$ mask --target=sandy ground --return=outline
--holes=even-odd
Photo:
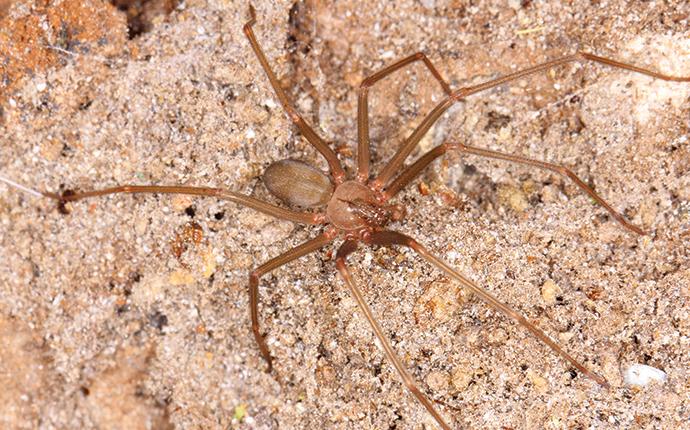
[[[565,66],[469,99],[451,109],[421,143],[422,150],[451,140],[567,165],[650,235],[642,238],[623,230],[570,182],[553,174],[491,160],[448,155],[399,198],[409,209],[408,219],[392,228],[408,233],[529,318],[613,385],[608,392],[581,376],[522,329],[461,291],[414,255],[401,249],[362,249],[351,258],[355,275],[401,356],[452,425],[458,428],[682,428],[690,419],[690,303],[690,84],[666,83],[614,69],[587,64]],[[317,234],[313,229],[278,221],[230,203],[173,196],[117,196],[72,204],[69,216],[58,213],[53,202],[0,186],[0,410],[2,428],[257,428],[410,429],[435,428],[434,422],[401,384],[334,269],[331,246],[263,278],[261,316],[276,363],[276,374],[268,374],[249,330],[247,280],[251,268]],[[65,43],[65,34],[79,41],[79,31],[39,36],[57,54],[52,65],[22,71],[2,96],[0,174],[35,188],[56,191],[61,187],[83,189],[129,183],[221,186],[274,202],[259,180],[270,162],[289,157],[307,160],[325,169],[325,163],[289,124],[240,29],[247,17],[246,2],[188,1],[168,15],[153,16],[150,29],[128,41],[124,15],[105,5],[116,17],[95,44]],[[689,4],[604,2],[581,9],[569,4],[509,1],[467,6],[458,1],[427,0],[419,2],[285,2],[256,1],[258,37],[300,111],[347,161],[356,145],[356,89],[363,78],[398,58],[423,49],[456,89],[581,48],[677,75],[690,72]],[[415,66],[375,87],[371,101],[373,160],[379,167],[443,94],[421,66]],[[665,371],[668,380],[639,388],[624,384],[622,372],[636,362]],[[12,20],[32,13],[25,3],[8,8]]]

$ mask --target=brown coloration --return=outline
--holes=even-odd
[[[196,222],[189,222],[183,226],[182,230],[175,235],[175,237],[170,243],[173,255],[179,260],[184,252],[188,249],[190,245],[198,245],[203,240],[203,228]]]
[[[271,193],[289,206],[305,208],[322,206],[328,203],[333,193],[333,187],[328,177],[313,167],[303,162],[289,159],[273,163],[267,168],[262,177],[264,183]]]
[[[324,157],[328,163],[336,184],[340,184],[345,176],[345,173],[334,151],[315,133],[311,127],[294,108],[291,102],[282,88],[277,77],[271,68],[253,32],[252,28],[256,21],[256,16],[254,7],[251,4],[249,8],[250,19],[243,28],[244,32],[248,39],[256,55],[274,90],[289,118],[298,128],[302,134]]]
[[[71,190],[66,191],[61,195],[44,191],[43,196],[58,200],[58,207],[61,213],[65,214],[69,213],[65,207],[65,203],[92,197],[123,193],[148,193],[181,194],[214,197],[235,202],[272,216],[291,221],[304,224],[321,224],[321,216],[317,214],[303,213],[282,208],[257,199],[227,190],[215,188],[179,186],[154,186],[126,185],[97,190],[77,193]]]
[[[450,150],[455,150],[460,152],[532,166],[551,171],[571,180],[595,201],[608,211],[611,216],[625,228],[640,235],[646,234],[642,229],[630,223],[591,188],[587,185],[569,169],[563,166],[527,158],[484,149],[471,147],[463,144],[442,144],[426,153],[399,175],[386,189],[383,194],[385,200],[394,196],[407,185],[434,160]]]
[[[25,77],[44,71],[51,67],[59,66],[65,55],[93,50],[104,55],[111,55],[121,51],[126,42],[124,17],[120,15],[115,7],[107,2],[87,0],[69,0],[58,3],[41,0],[34,2],[28,7],[23,5],[27,10],[16,18],[10,14],[0,18],[0,81],[0,108]]]
[[[367,304],[346,265],[347,256],[356,250],[358,241],[381,246],[401,245],[411,248],[430,264],[474,292],[492,307],[517,322],[578,370],[604,387],[609,386],[605,379],[587,368],[561,348],[536,326],[434,255],[413,239],[402,234],[382,229],[392,221],[403,219],[402,206],[387,203],[435,159],[451,149],[465,153],[539,167],[566,176],[608,210],[621,225],[634,232],[642,234],[641,229],[631,225],[588,186],[567,168],[522,157],[456,144],[444,144],[431,150],[410,166],[404,168],[404,162],[426,133],[447,109],[458,100],[534,73],[571,62],[587,60],[671,81],[690,81],[690,77],[672,77],[583,52],[564,57],[476,85],[453,91],[425,56],[417,54],[394,64],[369,78],[361,87],[358,120],[359,132],[358,154],[369,154],[366,114],[366,87],[416,60],[423,60],[426,66],[447,91],[447,97],[440,102],[413,132],[374,180],[369,181],[367,156],[359,155],[358,171],[354,179],[346,180],[346,175],[335,153],[311,128],[296,111],[287,97],[261,49],[252,28],[255,22],[255,10],[250,6],[250,19],[243,29],[261,65],[290,119],[314,148],[322,154],[328,163],[333,180],[336,186],[325,213],[308,213],[289,210],[229,191],[216,188],[177,186],[149,186],[127,185],[73,194],[65,193],[61,196],[45,192],[44,196],[57,200],[61,206],[70,201],[116,193],[158,193],[181,194],[222,198],[252,208],[277,218],[307,224],[319,224],[325,226],[324,233],[270,260],[252,271],[249,278],[250,310],[253,333],[270,371],[273,367],[268,346],[260,329],[258,305],[258,289],[260,278],[267,273],[289,262],[320,249],[338,237],[346,239],[337,252],[336,266],[383,348],[386,355],[409,390],[443,429],[451,428],[407,371]]]
[[[382,79],[394,72],[417,61],[422,61],[423,63],[432,74],[435,79],[439,82],[447,96],[451,96],[452,92],[449,86],[442,77],[425,54],[420,51],[379,71],[363,80],[359,88],[358,105],[358,149],[357,153],[358,159],[358,169],[357,180],[368,183],[369,177],[370,151],[369,132],[368,103],[368,94],[369,88]]]
[[[364,208],[368,208],[375,209],[377,204],[374,192],[368,187],[360,183],[353,181],[347,181],[337,187],[327,207],[326,214],[329,221],[337,228],[347,231],[351,231],[367,227],[366,217],[363,213]],[[359,208],[359,212],[355,208]]]

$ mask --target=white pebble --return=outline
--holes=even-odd
[[[541,288],[542,297],[545,303],[551,305],[556,303],[558,296],[562,293],[562,289],[552,280],[548,279],[544,283]]]
[[[650,381],[655,381],[663,383],[667,380],[667,374],[661,370],[653,367],[641,364],[632,364],[623,373],[624,382],[628,385],[634,385],[642,387],[647,385]]]

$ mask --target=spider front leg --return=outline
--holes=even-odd
[[[614,219],[625,228],[641,236],[647,234],[640,228],[630,223],[622,214],[617,211],[589,186],[570,170],[564,166],[524,157],[469,146],[462,144],[442,144],[426,153],[414,163],[406,168],[383,192],[385,200],[390,199],[406,186],[434,160],[450,150],[456,150],[460,152],[527,165],[554,172],[573,181],[578,187],[609,212]]]
[[[367,182],[369,175],[370,151],[369,130],[368,107],[368,94],[369,88],[382,79],[399,70],[417,61],[422,61],[423,63],[442,87],[447,96],[451,95],[452,91],[449,85],[443,78],[433,64],[423,52],[418,52],[392,64],[364,79],[360,85],[358,96],[358,117],[357,121],[358,129],[358,143],[357,156],[358,160],[357,173],[357,179],[361,182]]]
[[[403,381],[406,387],[427,410],[444,430],[450,430],[451,428],[445,421],[429,400],[419,388],[413,378],[405,368],[376,319],[373,315],[360,290],[355,283],[346,263],[347,256],[357,249],[357,241],[349,240],[342,244],[337,253],[336,260],[336,266],[342,277],[356,301],[360,309],[366,318],[380,343],[386,356],[393,365]]]
[[[403,143],[396,153],[381,171],[371,184],[377,190],[383,189],[403,166],[406,159],[432,126],[454,103],[467,97],[534,74],[545,71],[553,67],[560,66],[574,62],[592,62],[649,76],[656,79],[674,82],[690,82],[690,76],[675,76],[662,73],[581,51],[574,54],[568,55],[514,72],[479,84],[461,88],[454,91],[439,103],[434,108],[423,120],[413,132]]]
[[[258,287],[260,278],[267,273],[296,259],[306,255],[319,249],[332,241],[335,236],[335,230],[329,230],[322,234],[272,259],[253,270],[249,277],[250,314],[253,334],[263,357],[266,361],[268,366],[267,372],[271,372],[273,368],[272,359],[264,337],[260,331],[258,307]]]

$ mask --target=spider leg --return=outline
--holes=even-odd
[[[12,188],[14,188],[20,191],[25,192],[36,197],[45,197],[45,193],[39,191],[26,186],[22,184],[12,180],[4,176],[0,175],[0,182],[4,183]]]
[[[278,79],[271,67],[254,33],[252,27],[256,22],[256,13],[254,8],[251,4],[249,7],[250,19],[243,27],[244,32],[250,43],[254,52],[270,82],[279,100],[291,121],[297,126],[301,133],[311,145],[315,147],[324,157],[328,163],[332,174],[336,184],[341,183],[345,177],[345,173],[339,161],[335,152],[329,147],[327,143],[320,138],[296,110],[285,92],[282,88]]]
[[[569,169],[561,165],[541,161],[533,159],[480,148],[472,147],[462,144],[442,144],[429,151],[408,167],[387,187],[383,193],[385,200],[391,199],[435,159],[449,150],[458,150],[459,152],[533,166],[542,169],[549,170],[571,180],[582,190],[606,210],[623,227],[637,234],[643,235],[647,234],[642,229],[630,223],[622,214],[618,212],[597,193]]]
[[[445,154],[450,149],[450,145],[444,143],[430,150],[419,158],[412,164],[404,168],[400,175],[396,178],[386,187],[382,193],[384,200],[384,202],[389,200],[398,194],[402,190],[424,170],[429,165],[437,158]]]
[[[335,230],[327,230],[326,232],[310,240],[299,245],[261,265],[252,271],[249,277],[250,313],[253,334],[263,357],[266,361],[268,366],[267,372],[271,373],[273,366],[269,350],[264,337],[260,331],[258,304],[258,287],[260,278],[267,273],[286,264],[321,248],[332,241],[335,236]]]
[[[358,146],[357,155],[358,159],[357,174],[357,179],[361,182],[366,182],[369,176],[370,158],[369,124],[368,113],[368,96],[369,88],[382,79],[403,68],[417,61],[422,61],[427,68],[442,87],[445,93],[449,96],[452,94],[451,88],[428,58],[423,52],[418,52],[392,64],[364,79],[361,84],[358,93]]]
[[[438,104],[423,120],[410,136],[406,139],[393,157],[372,182],[372,186],[377,189],[383,189],[403,165],[404,161],[431,127],[446,110],[454,103],[471,95],[494,88],[503,84],[558,66],[573,62],[589,61],[646,75],[656,79],[677,82],[690,82],[690,76],[675,76],[664,74],[604,57],[597,56],[586,52],[578,52],[574,54],[565,56],[549,61],[475,85],[458,89]]]
[[[605,388],[610,387],[607,381],[601,376],[588,369],[577,360],[565,351],[544,332],[531,323],[524,317],[502,302],[471,280],[464,276],[442,260],[431,253],[419,243],[410,237],[394,231],[383,231],[374,233],[367,239],[367,243],[376,244],[385,246],[398,245],[409,247],[429,263],[473,292],[489,305],[524,327],[539,340],[551,348],[555,353],[563,358],[579,371]]]
[[[295,211],[279,207],[245,195],[231,191],[217,188],[203,187],[179,186],[133,185],[124,185],[114,187],[77,193],[66,192],[61,195],[49,192],[40,192],[43,196],[59,201],[61,212],[66,213],[64,203],[95,197],[113,194],[128,193],[150,193],[191,195],[213,197],[231,201],[277,218],[307,225],[322,224],[324,219],[323,214]]]
[[[456,101],[451,95],[443,99],[422,121],[415,129],[410,136],[406,139],[398,150],[377,176],[370,184],[373,189],[378,190],[383,189],[404,164],[404,161],[432,126]]]
[[[450,430],[451,428],[444,420],[429,400],[417,386],[413,378],[408,372],[392,347],[382,329],[373,315],[360,290],[355,283],[346,263],[346,257],[357,249],[357,242],[353,240],[347,240],[342,244],[337,253],[336,262],[336,266],[342,277],[356,301],[360,309],[366,318],[383,348],[385,354],[393,365],[403,381],[406,387],[427,410],[444,430]]]

